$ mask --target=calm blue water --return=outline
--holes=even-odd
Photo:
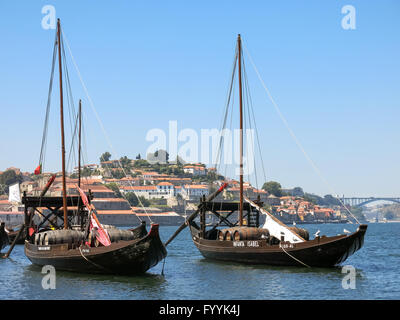
[[[356,289],[342,289],[342,280],[345,275],[341,273],[341,268],[326,269],[318,268],[309,268],[253,266],[216,262],[204,259],[191,241],[189,232],[186,228],[168,247],[168,253],[164,269],[164,276],[161,275],[162,263],[151,269],[145,276],[127,277],[103,275],[88,275],[56,271],[56,290],[43,290],[41,284],[43,275],[40,267],[34,267],[24,255],[23,246],[16,246],[10,259],[0,259],[0,299],[152,299],[157,300],[180,299],[248,299],[253,300],[266,299],[400,299],[400,279],[399,275],[400,259],[400,250],[398,243],[400,236],[400,223],[369,224],[365,239],[364,247],[343,264],[356,267]],[[323,225],[301,225],[309,230],[311,235],[321,229],[321,234],[332,235],[343,232],[343,227],[353,232],[357,226],[345,224],[338,225],[325,224]],[[162,240],[166,241],[177,228],[168,226],[160,229]]]

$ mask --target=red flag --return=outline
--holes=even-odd
[[[90,230],[94,229],[92,228],[97,228],[97,230],[96,237],[99,242],[105,246],[107,246],[111,245],[111,242],[109,236],[106,231],[106,230],[103,229],[96,216],[94,212],[93,211],[91,215],[90,226]]]
[[[35,231],[35,229],[31,227],[28,229],[28,232],[29,236],[33,236],[32,235]]]
[[[37,175],[41,174],[41,169],[42,171],[41,164],[39,164],[39,166],[34,170],[34,174]]]
[[[76,185],[76,189],[77,188],[79,192],[84,205],[88,208],[89,212],[91,209],[91,207],[89,205],[88,199],[86,195],[83,190]]]
[[[97,230],[96,237],[99,242],[105,246],[109,246],[111,243],[109,236],[106,231],[106,230],[103,229],[94,212],[95,210],[94,206],[90,204],[86,195],[82,189],[77,186],[76,187],[80,194],[82,200],[84,204],[91,213],[90,216],[90,231],[94,228],[98,229]]]

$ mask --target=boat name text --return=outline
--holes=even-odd
[[[258,241],[234,241],[233,244],[234,247],[258,247],[260,246]]]
[[[38,250],[41,251],[50,251],[51,250],[50,246],[41,246],[43,247],[38,247]]]

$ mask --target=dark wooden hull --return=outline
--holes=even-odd
[[[34,245],[25,240],[25,254],[33,264],[41,266],[48,265],[54,266],[56,270],[61,270],[86,273],[96,273],[123,274],[127,275],[144,273],[149,269],[153,267],[166,257],[167,252],[159,236],[158,225],[154,224],[147,235],[145,224],[134,230],[139,235],[143,230],[145,235],[137,239],[112,243],[110,246],[90,247],[84,245],[76,248],[69,248],[69,244],[47,245]]]
[[[356,232],[348,235],[342,235],[330,237],[322,237],[300,243],[293,244],[288,242],[283,242],[276,245],[269,245],[266,240],[223,241],[217,240],[210,240],[199,238],[199,230],[191,226],[192,238],[196,246],[205,258],[217,260],[253,264],[259,264],[275,266],[291,266],[330,267],[338,265],[345,261],[351,255],[362,247],[365,233],[367,229],[367,225],[360,225]]]
[[[6,230],[0,230],[0,251],[6,246],[9,244],[9,239],[8,234],[4,231]]]

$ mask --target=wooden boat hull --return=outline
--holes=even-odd
[[[9,239],[7,234],[4,230],[0,230],[0,251],[9,244]]]
[[[197,229],[191,226],[191,230],[193,242],[205,258],[217,260],[253,264],[260,264],[276,266],[291,266],[330,267],[338,265],[343,262],[351,255],[362,247],[365,233],[367,229],[367,225],[361,225],[354,233],[347,235],[343,235],[331,237],[322,237],[296,244],[285,242],[275,245],[269,245],[266,240],[246,240],[242,241],[210,240],[199,238]]]
[[[60,270],[89,273],[127,274],[126,275],[143,273],[157,264],[166,257],[167,252],[159,236],[158,225],[154,224],[147,235],[144,224],[133,231],[139,232],[144,230],[145,234],[144,236],[134,240],[116,242],[106,247],[89,247],[85,245],[73,248],[69,248],[69,244],[47,245],[34,245],[25,240],[25,254],[33,264],[41,266],[48,265],[54,266],[56,270]],[[137,229],[142,228],[142,230]]]

